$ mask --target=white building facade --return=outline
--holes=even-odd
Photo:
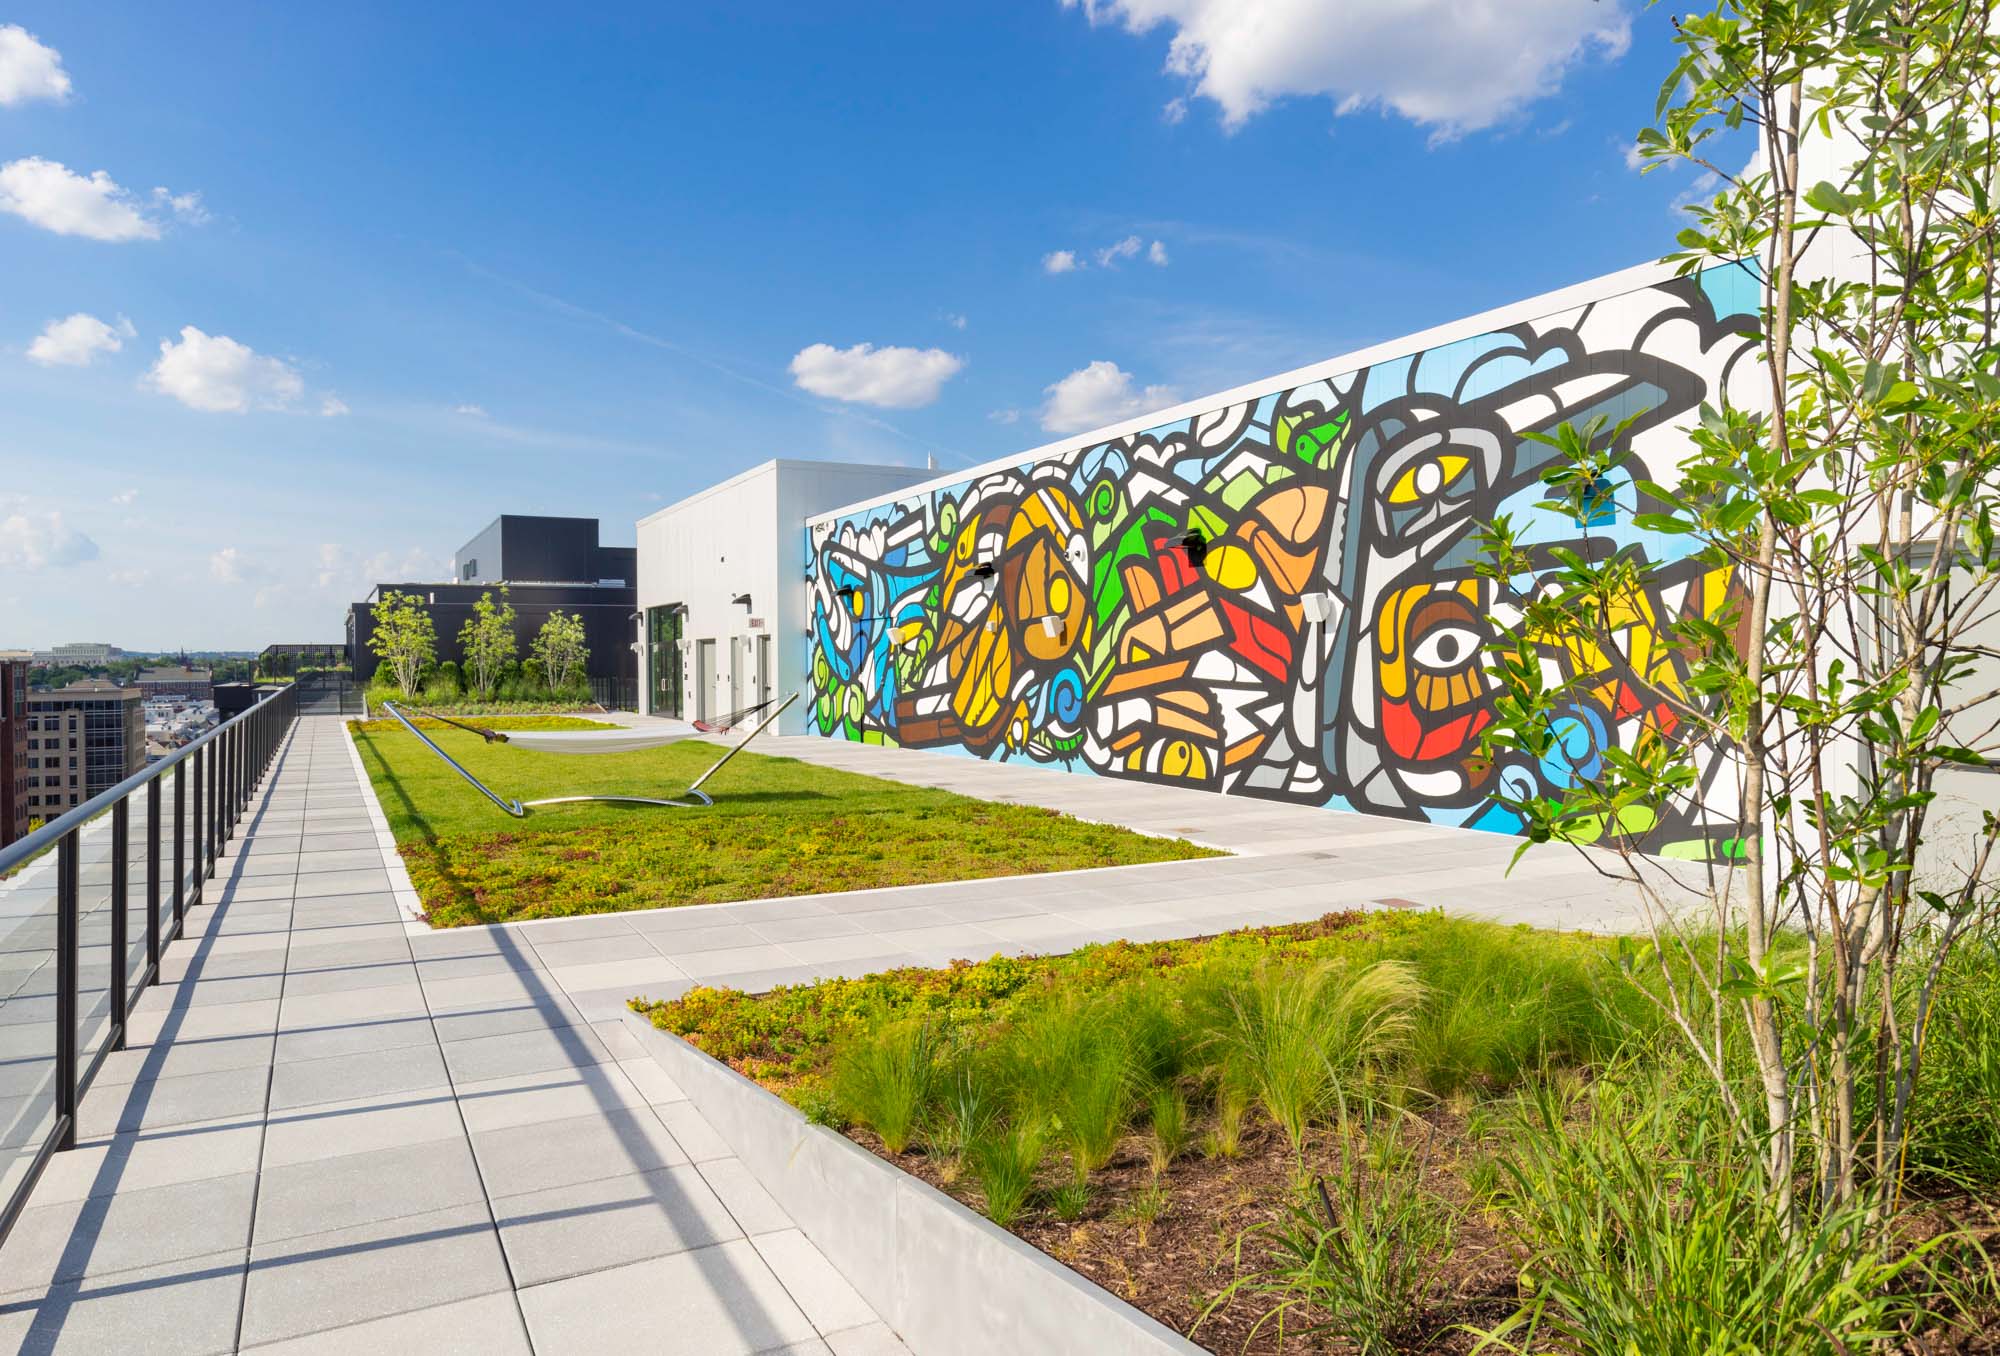
[[[638,616],[635,621],[642,710],[649,714],[708,720],[799,690],[807,675],[806,556],[802,526],[808,518],[837,505],[896,491],[930,475],[924,468],[780,459],[762,464],[643,518],[637,525]],[[778,728],[784,734],[804,731],[804,711],[796,706]]]

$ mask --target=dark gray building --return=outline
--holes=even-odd
[[[501,515],[454,553],[455,580],[465,584],[503,582],[614,585],[630,589],[636,586],[636,549],[599,546],[599,524],[597,519],[514,515]]]
[[[558,611],[582,616],[589,653],[587,674],[600,693],[624,704],[636,701],[637,660],[632,645],[636,637],[636,549],[600,546],[597,520],[509,514],[498,517],[454,554],[455,581],[381,583],[348,610],[346,640],[356,682],[366,686],[381,662],[368,646],[374,627],[371,608],[388,590],[413,595],[425,602],[435,627],[439,661],[464,659],[457,637],[481,595],[506,584],[508,602],[515,608],[517,653],[525,660],[535,637],[551,613]]]

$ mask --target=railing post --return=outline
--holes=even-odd
[[[205,900],[204,879],[204,859],[205,830],[203,812],[202,765],[206,760],[208,751],[204,748],[189,757],[183,767],[189,781],[190,823],[189,848],[192,859],[190,904],[199,904]]]
[[[74,829],[58,841],[57,926],[57,1019],[55,1109],[59,1127],[57,1148],[66,1150],[75,1147],[78,1094],[78,1064],[79,890],[78,833]]]
[[[220,743],[219,739],[210,743],[204,757],[207,841],[206,847],[205,876],[213,877],[220,841],[217,821],[218,813],[217,780]]]
[[[146,944],[148,969],[157,977],[161,950],[161,856],[158,836],[162,826],[162,797],[160,778],[156,776],[147,786],[146,832],[147,836],[147,924]]]
[[[185,759],[175,768],[173,804],[174,835],[172,903],[175,935],[179,936],[184,921],[187,902],[186,885],[186,855],[188,826],[186,816],[187,799],[186,788],[192,759]]]
[[[109,988],[111,1030],[108,1037],[108,1045],[113,1051],[125,1048],[124,1032],[128,1005],[128,976],[129,928],[128,921],[129,867],[129,795],[117,800],[112,808],[112,863],[110,893],[110,943]]]

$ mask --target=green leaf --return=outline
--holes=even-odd
[[[1803,196],[1807,205],[1827,215],[1842,215],[1850,211],[1853,205],[1849,199],[1830,182],[1820,181],[1808,189]]]

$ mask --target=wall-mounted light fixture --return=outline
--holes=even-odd
[[[1182,538],[1178,544],[1181,549],[1185,551],[1189,565],[1193,568],[1199,569],[1204,564],[1208,542],[1198,529],[1191,529]]]
[[[1301,594],[1299,601],[1304,619],[1308,622],[1322,624],[1326,623],[1332,615],[1334,598],[1330,591]]]
[[[1044,633],[1052,638],[1061,638],[1064,631],[1064,618],[1058,615],[1042,615],[1038,620]]]
[[[747,610],[751,608],[752,604],[752,600],[751,596],[748,592],[736,595],[731,599],[732,605],[742,606]]]

